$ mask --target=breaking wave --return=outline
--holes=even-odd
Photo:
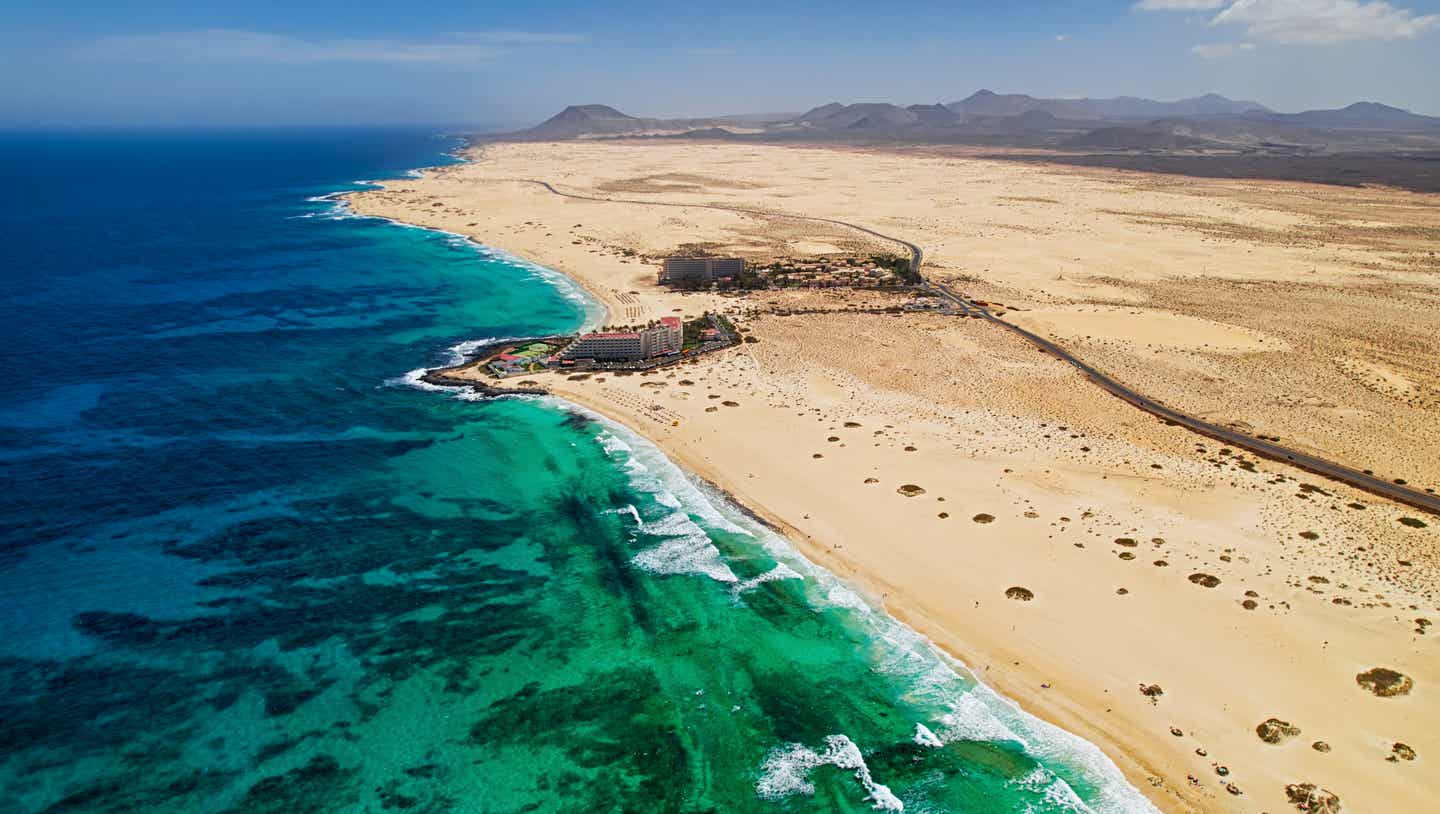
[[[827,571],[804,559],[788,540],[756,521],[707,483],[692,479],[645,438],[595,412],[546,396],[556,406],[589,416],[603,427],[598,440],[609,456],[628,474],[632,487],[672,511],[646,522],[634,506],[620,511],[633,512],[638,526],[669,537],[667,541],[636,556],[635,565],[660,573],[701,573],[731,585],[737,596],[761,583],[777,579],[801,579],[807,601],[817,609],[843,614],[874,643],[873,670],[896,678],[909,689],[905,700],[934,713],[932,719],[917,721],[913,741],[923,747],[942,748],[951,743],[969,741],[1016,744],[1043,766],[1015,783],[1016,787],[1040,794],[1051,810],[1113,814],[1156,813],[1156,809],[1097,746],[1031,715],[978,680],[964,665],[942,652],[925,637],[896,620]],[[757,792],[767,799],[814,792],[808,774],[821,764],[853,769],[875,807],[901,811],[901,801],[887,788],[872,779],[857,746],[844,735],[832,735],[819,752],[800,743],[779,747],[766,758]],[[777,563],[772,569],[744,581],[736,579],[705,530],[742,535],[760,546]],[[1087,806],[1066,777],[1083,782],[1094,798]]]
[[[867,792],[866,800],[871,802],[874,809],[890,811],[903,811],[904,804],[888,787],[875,781],[857,745],[843,734],[826,736],[824,751],[818,752],[802,744],[792,743],[774,750],[767,756],[761,768],[762,775],[757,784],[757,792],[763,799],[780,800],[795,794],[812,795],[816,789],[809,778],[812,771],[820,766],[829,765],[845,770],[850,770]]]
[[[828,572],[805,559],[786,539],[758,522],[708,484],[688,476],[650,442],[624,426],[583,407],[549,396],[531,397],[554,408],[585,415],[601,426],[596,440],[642,499],[617,511],[634,521],[634,540],[645,547],[630,560],[635,567],[659,575],[699,575],[728,585],[737,597],[763,583],[783,579],[800,581],[806,601],[818,611],[837,614],[873,642],[873,670],[893,677],[907,687],[906,702],[933,713],[915,724],[913,742],[937,750],[957,741],[1012,742],[1045,767],[1013,783],[1017,788],[1040,795],[1051,809],[1110,814],[1157,811],[1096,746],[1024,712],[1020,707],[979,682],[969,670]],[[858,746],[843,734],[829,736],[820,750],[794,743],[777,747],[764,761],[756,793],[769,800],[815,791],[809,775],[818,766],[831,765],[854,772],[874,807],[898,812],[904,805],[889,788],[873,779]],[[767,570],[742,581],[712,539],[712,533],[734,534],[744,544],[754,544],[776,563]],[[589,295],[564,276],[456,235],[452,241],[491,259],[528,268],[573,292],[575,297],[591,305]],[[477,347],[499,339],[485,338],[459,343],[447,350],[452,365]],[[393,382],[426,390],[458,390],[424,383],[423,369],[409,372]],[[1069,780],[1081,781],[1093,799],[1087,806]],[[456,398],[473,397],[467,392],[457,392]]]
[[[803,575],[783,563],[779,563],[771,569],[749,579],[737,583],[734,590],[737,595],[744,593],[763,583],[779,580],[790,579],[803,579]]]
[[[641,569],[658,574],[697,573],[723,583],[738,583],[739,579],[724,561],[721,553],[708,534],[683,507],[694,509],[695,505],[670,489],[675,482],[657,474],[637,453],[635,444],[617,434],[618,428],[607,423],[597,438],[605,453],[626,472],[634,490],[651,498],[665,513],[647,521],[633,504],[626,509],[636,522],[636,531],[644,537],[659,538],[660,542],[634,556],[632,562]],[[711,506],[708,511],[699,513],[708,523],[711,518],[726,522]],[[587,415],[603,420],[588,411],[582,411]]]

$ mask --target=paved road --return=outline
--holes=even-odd
[[[1168,407],[1132,390],[1081,360],[1051,341],[992,314],[986,307],[975,304],[943,285],[931,283],[931,287],[962,308],[1018,335],[1040,348],[1075,367],[1094,383],[1111,394],[1146,412],[1205,436],[1355,487],[1436,514],[1440,514],[1440,496],[1406,487],[1318,457],[1304,453],[1218,425],[1207,422]]]
[[[1020,336],[1038,347],[1075,367],[1099,387],[1141,410],[1202,435],[1355,487],[1440,516],[1440,496],[1406,487],[1327,460],[1207,422],[1168,407],[1132,390],[1089,365],[1054,343],[992,314],[986,307],[975,304],[947,287],[936,283],[927,283],[931,288],[950,301],[965,315],[977,315]],[[836,219],[778,213],[742,207],[713,204],[694,204],[595,197],[560,191],[547,182],[535,179],[518,179],[541,186],[556,195],[582,200],[657,206],[704,208],[770,217],[779,217],[840,225],[904,246],[910,252],[910,270],[917,275],[923,262],[923,250],[916,244],[860,225]]]
[[[833,224],[849,228],[905,247],[910,255],[910,271],[918,277],[923,258],[923,250],[917,245],[904,239],[884,234],[864,226],[836,219],[780,213],[757,209],[728,205],[649,201],[643,200],[588,196],[559,190],[546,181],[534,179],[517,179],[522,181],[539,185],[559,196],[587,201],[621,203],[641,205],[712,209],[760,216],[782,218]]]

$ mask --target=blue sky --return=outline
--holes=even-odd
[[[23,1],[0,6],[0,126],[68,126],[397,123],[511,125],[534,123],[570,103],[601,102],[638,115],[691,115],[800,110],[829,101],[951,102],[981,88],[1046,96],[1133,95],[1170,99],[1213,91],[1287,110],[1338,106],[1366,98],[1440,116],[1440,0],[1154,0],[1078,3],[849,2],[593,3],[396,2],[263,0],[238,3]]]

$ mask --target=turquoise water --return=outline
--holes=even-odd
[[[453,142],[396,130],[7,139],[0,181],[21,193],[0,215],[14,259],[0,311],[0,363],[12,388],[0,397],[0,540],[0,811],[471,812],[568,811],[1150,811],[1098,750],[1023,714],[716,495],[690,480],[641,438],[557,400],[478,401],[415,384],[414,370],[450,359],[468,340],[570,330],[596,316],[580,291],[553,273],[451,236],[349,215],[325,195],[440,161]]]

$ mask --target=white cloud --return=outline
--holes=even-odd
[[[1054,35],[1054,40],[1058,42],[1063,42],[1068,40],[1070,35],[1062,33]]]
[[[1180,10],[1211,10],[1219,8],[1225,4],[1225,0],[1141,0],[1134,5],[1136,10],[1157,11]]]
[[[732,49],[720,47],[699,47],[688,49],[687,53],[693,56],[727,56],[734,55],[735,51]]]
[[[1440,15],[1415,16],[1411,10],[1394,7],[1383,0],[1360,2],[1356,0],[1237,0],[1214,17],[1211,25],[1232,24],[1244,25],[1248,37],[1284,44],[1323,45],[1362,40],[1385,41],[1414,38],[1440,25]]]
[[[499,45],[574,43],[584,41],[580,35],[508,31],[462,33],[445,40],[417,42],[379,39],[334,39],[294,37],[287,35],[232,29],[202,29],[198,30],[105,36],[93,41],[74,52],[81,58],[110,61],[164,63],[219,63],[224,62],[299,63],[351,62],[433,64],[465,64],[491,61],[506,53]]]
[[[1205,59],[1221,59],[1229,57],[1241,52],[1253,51],[1256,47],[1251,43],[1219,43],[1201,44],[1191,47],[1191,52]]]

